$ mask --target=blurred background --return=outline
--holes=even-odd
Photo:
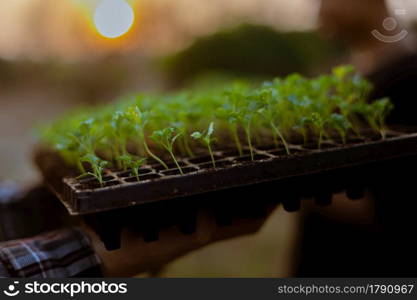
[[[93,105],[111,101],[121,94],[133,91],[172,90],[195,84],[205,84],[236,77],[245,77],[257,80],[297,72],[307,75],[315,75],[341,63],[352,63],[364,74],[372,73],[382,65],[400,57],[416,53],[414,31],[417,27],[417,2],[413,0],[369,0],[365,1],[319,0],[176,0],[14,0],[0,2],[0,112],[0,180],[12,180],[27,185],[41,180],[31,161],[31,156],[36,140],[34,133],[38,125],[78,106]],[[277,210],[259,234],[214,245],[176,261],[166,269],[163,276],[289,276],[293,274],[298,250],[300,214],[290,214]],[[401,37],[396,41],[382,41],[372,33],[375,29],[384,37]]]

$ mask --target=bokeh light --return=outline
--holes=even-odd
[[[99,33],[103,36],[107,38],[116,38],[121,36],[128,32],[132,26],[134,22],[134,12],[132,8],[126,1],[122,0],[102,0],[98,5],[95,11],[94,16],[94,23]]]

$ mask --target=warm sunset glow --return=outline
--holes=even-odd
[[[116,38],[121,36],[129,31],[133,24],[134,20],[134,12],[131,6],[124,0],[102,0],[98,5],[95,11],[94,16],[94,23],[99,33],[103,36],[109,38]]]

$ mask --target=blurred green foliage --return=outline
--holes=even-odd
[[[226,29],[209,36],[203,37],[197,40],[189,47],[164,59],[163,64],[170,78],[178,84],[206,73],[228,73],[239,76],[264,78],[274,76],[283,76],[295,72],[306,74],[343,55],[344,51],[329,42],[322,39],[317,32],[278,32],[271,28],[265,26],[244,24],[231,29]]]

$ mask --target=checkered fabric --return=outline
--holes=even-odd
[[[52,278],[60,278],[75,277],[91,269],[98,268],[100,264],[99,258],[92,249],[90,241],[86,235],[78,228],[67,229],[59,230],[36,236],[32,238],[11,241],[0,243],[0,277]]]

